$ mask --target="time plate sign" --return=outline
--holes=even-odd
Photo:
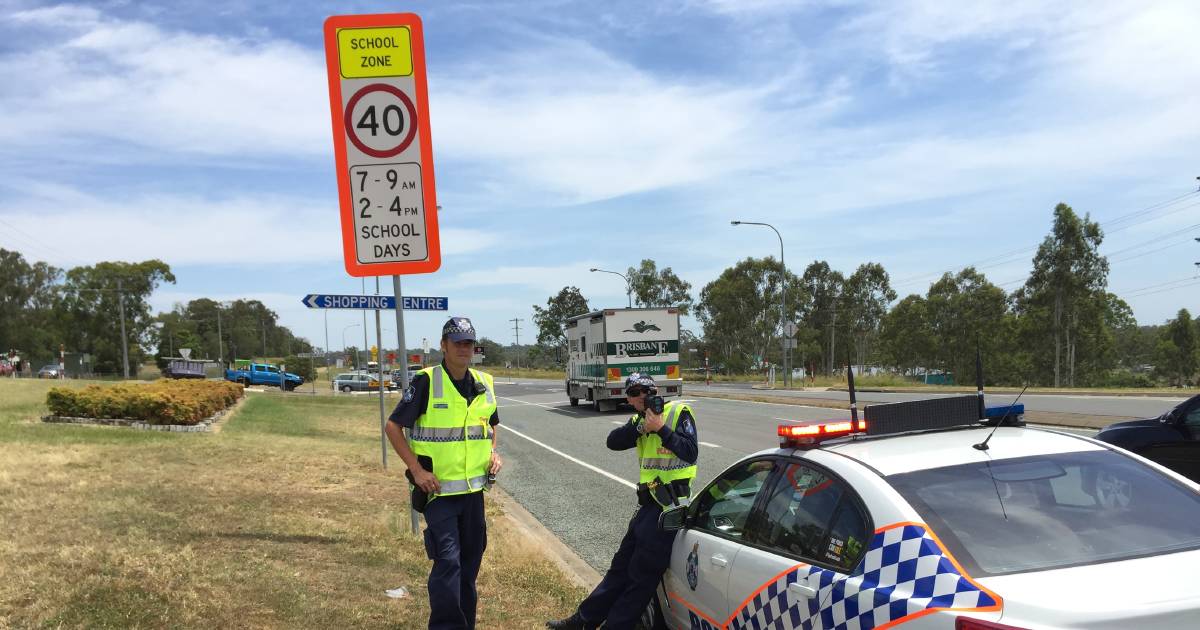
[[[441,266],[422,28],[420,18],[414,14],[381,15],[335,16],[326,19],[324,30],[345,267],[355,277],[434,272]]]

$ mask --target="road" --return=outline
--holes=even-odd
[[[635,451],[613,452],[604,447],[608,432],[629,418],[629,409],[601,414],[586,406],[570,407],[559,383],[552,381],[512,381],[499,377],[497,384],[501,420],[500,451],[506,463],[497,483],[589,564],[603,573],[636,506],[633,486],[638,476]],[[787,421],[814,420],[844,417],[845,411],[825,408],[704,398],[689,399],[697,414],[700,445],[698,480],[707,481],[744,455],[777,445],[776,426]]]

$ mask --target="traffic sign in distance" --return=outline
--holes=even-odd
[[[301,300],[308,308],[340,309],[395,310],[395,296],[377,295],[344,295],[310,294]],[[438,297],[402,296],[403,310],[448,311],[448,297]]]
[[[441,266],[422,25],[416,14],[332,16],[325,21],[325,43],[342,231],[344,261],[347,272],[354,277],[434,272]]]
[[[797,325],[793,322],[787,322],[784,326],[784,332],[786,337],[790,338],[795,336],[798,329]]]

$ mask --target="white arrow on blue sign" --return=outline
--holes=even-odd
[[[395,310],[395,297],[379,295],[343,295],[309,294],[301,301],[310,308],[338,309]],[[448,297],[434,297],[402,296],[403,310],[448,311]]]

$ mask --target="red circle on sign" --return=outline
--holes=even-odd
[[[355,147],[367,155],[378,158],[386,158],[395,156],[404,151],[412,142],[415,137],[417,126],[417,115],[415,106],[409,97],[399,89],[394,86],[380,83],[366,86],[354,94],[347,104],[345,110],[344,125],[348,137]],[[388,93],[398,98],[407,110],[409,118],[409,127],[408,131],[398,145],[390,149],[375,149],[368,146],[355,134],[353,123],[353,113],[358,101],[368,94],[380,91]]]

